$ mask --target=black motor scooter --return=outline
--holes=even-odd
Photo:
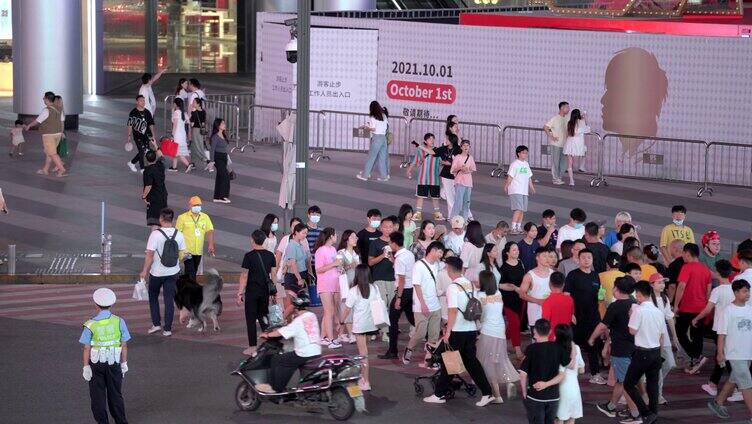
[[[232,374],[242,378],[235,391],[235,399],[239,408],[244,411],[256,411],[262,402],[283,403],[306,407],[316,406],[327,410],[334,419],[342,421],[348,420],[356,410],[365,412],[365,402],[362,391],[358,385],[362,368],[362,357],[334,354],[314,357],[300,368],[300,378],[296,386],[280,393],[263,393],[255,388],[257,384],[270,383],[270,366],[272,356],[279,354],[285,349],[281,338],[270,338],[258,347],[256,355],[244,360]]]

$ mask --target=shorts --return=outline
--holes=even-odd
[[[509,194],[511,209],[514,211],[519,211],[526,212],[528,208],[528,196],[520,194]]]
[[[43,149],[45,154],[49,156],[57,154],[57,148],[62,138],[62,133],[56,134],[42,134]]]
[[[307,287],[305,286],[302,287],[298,285],[297,280],[294,274],[290,273],[286,273],[282,285],[286,291],[289,291],[298,294],[305,290],[307,295]],[[299,273],[302,279],[307,282],[308,280],[308,273],[305,271]]]
[[[729,381],[736,384],[739,390],[744,390],[752,388],[752,376],[749,368],[752,361],[748,360],[729,360],[731,367],[730,377]]]
[[[422,185],[418,184],[416,190],[416,197],[423,198],[437,199],[440,198],[440,186],[436,185]]]
[[[627,357],[619,357],[611,356],[611,366],[614,371],[614,377],[617,383],[623,384],[629,367],[631,362],[631,358]]]

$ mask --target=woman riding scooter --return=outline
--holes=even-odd
[[[284,392],[289,381],[297,369],[314,357],[321,355],[320,332],[318,320],[315,314],[306,310],[310,303],[308,296],[300,296],[293,299],[292,303],[295,308],[292,322],[288,325],[267,333],[261,333],[260,338],[282,337],[286,339],[292,338],[294,343],[294,351],[276,355],[271,358],[270,378],[271,384],[256,384],[255,389],[263,393],[277,393]]]

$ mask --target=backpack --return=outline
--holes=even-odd
[[[482,315],[482,305],[479,299],[476,298],[467,292],[461,285],[457,283],[452,283],[461,288],[463,292],[464,292],[468,299],[468,301],[465,310],[459,310],[462,314],[464,319],[471,322],[480,320]]]
[[[163,246],[163,250],[161,256],[157,250],[156,252],[160,259],[161,264],[166,267],[173,267],[178,264],[179,254],[179,247],[177,242],[176,237],[178,230],[176,229],[171,237],[168,237],[162,229],[157,229],[166,239]]]

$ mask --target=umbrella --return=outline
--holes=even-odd
[[[283,139],[283,152],[281,168],[282,174],[278,204],[282,209],[292,209],[295,201],[295,182],[296,170],[295,166],[296,154],[296,145],[293,143],[296,119],[294,114],[289,114],[276,128]]]

